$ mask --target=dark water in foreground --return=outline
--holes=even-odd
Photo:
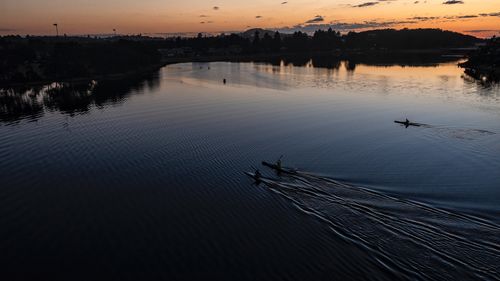
[[[340,64],[332,68],[315,68],[311,63],[301,66],[242,63],[172,64],[151,77],[59,89],[40,88],[20,94],[0,93],[0,262],[5,280],[37,279],[58,280],[158,280],[225,279],[330,280],[335,279],[492,280],[500,278],[500,88],[482,86],[464,77],[455,63],[416,67],[351,65]],[[257,186],[244,173],[264,160],[274,160],[284,154],[284,163],[304,171],[294,176],[278,175],[262,167],[267,180]],[[392,122],[406,117],[424,126],[406,128]]]

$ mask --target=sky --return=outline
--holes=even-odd
[[[243,31],[252,28],[263,28],[285,32],[300,30],[310,32],[320,28],[325,29],[329,27],[342,32],[384,28],[438,28],[460,32],[482,37],[500,36],[500,0],[254,0],[250,1],[234,0],[87,0],[0,0],[0,35],[13,34],[51,35],[55,33],[54,23],[58,24],[60,34],[76,35],[97,34],[111,34],[115,28],[118,34],[195,34],[199,32],[212,33]]]

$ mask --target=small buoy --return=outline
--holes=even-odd
[[[223,82],[225,85],[226,83],[226,79],[224,77]]]

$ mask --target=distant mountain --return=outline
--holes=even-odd
[[[240,36],[247,39],[253,39],[255,35],[256,32],[259,32],[259,37],[261,38],[266,35],[264,34],[268,34],[272,37],[274,36],[275,32],[275,31],[268,30],[260,28],[252,28],[241,33]]]

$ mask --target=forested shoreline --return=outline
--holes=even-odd
[[[168,63],[196,61],[213,61],[217,60],[234,61],[250,61],[273,57],[297,55],[312,56],[320,54],[333,56],[344,59],[355,56],[373,60],[384,58],[395,58],[422,53],[441,55],[443,50],[458,50],[462,55],[467,48],[472,48],[484,40],[454,32],[435,29],[404,29],[400,30],[388,29],[359,32],[350,32],[345,34],[332,30],[319,30],[310,35],[302,32],[286,34],[259,29],[255,29],[239,34],[223,34],[215,36],[205,36],[201,34],[191,38],[176,37],[170,38],[160,38],[141,36],[120,36],[104,38],[88,37],[65,37],[5,36],[0,38],[0,85],[15,85],[35,83],[45,83],[83,79],[103,79],[118,78],[152,71]]]
[[[466,74],[484,82],[495,81],[495,82],[500,81],[500,40],[494,36],[493,38],[487,41],[487,43],[476,51],[470,54],[467,61],[459,65],[464,68]]]

